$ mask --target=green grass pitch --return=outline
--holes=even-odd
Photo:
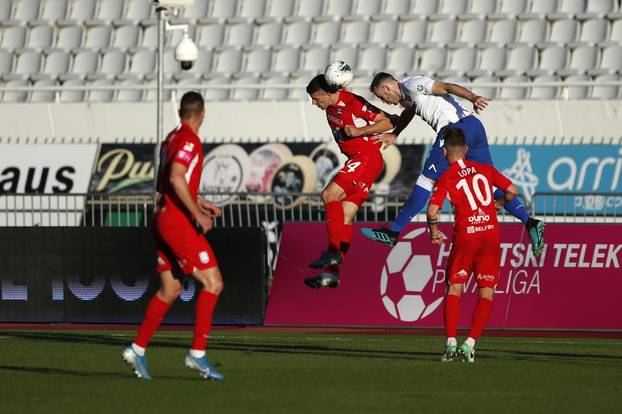
[[[133,337],[134,331],[46,331],[0,330],[0,413],[59,413],[78,412],[101,413],[168,413],[181,412],[204,413],[421,413],[442,412],[465,413],[530,413],[611,412],[622,406],[622,341],[614,339],[587,339],[483,337],[478,344],[475,363],[440,363],[443,338],[416,334],[380,335],[241,331],[237,330],[216,330],[210,340],[208,354],[226,376],[222,383],[205,381],[195,372],[184,369],[183,359],[191,340],[191,331],[166,331],[156,334],[148,353],[152,381],[139,381],[121,359],[121,351]]]

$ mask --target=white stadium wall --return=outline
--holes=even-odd
[[[156,112],[154,103],[103,103],[21,104],[2,104],[0,114],[0,143],[33,142],[154,142],[156,128]],[[492,143],[530,143],[553,144],[596,143],[622,144],[622,100],[590,101],[492,101],[487,111],[480,115]],[[263,142],[270,141],[316,141],[330,138],[330,133],[322,111],[304,101],[290,102],[236,102],[208,103],[206,121],[200,134],[205,141]],[[434,135],[432,129],[416,118],[404,132],[399,141],[406,143],[431,142]],[[165,107],[164,130],[170,130],[177,122],[174,103],[167,103]],[[398,107],[382,107],[390,112],[398,113]]]

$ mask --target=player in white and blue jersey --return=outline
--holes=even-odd
[[[448,163],[443,153],[443,130],[448,127],[461,129],[464,133],[468,145],[467,160],[492,164],[486,133],[484,127],[478,118],[469,110],[465,108],[456,100],[455,96],[465,98],[473,104],[473,110],[478,113],[486,108],[489,99],[477,95],[461,86],[436,80],[423,76],[409,76],[399,81],[388,73],[380,72],[374,76],[370,89],[379,99],[388,104],[401,105],[404,109],[392,133],[379,135],[374,139],[382,141],[388,146],[394,143],[397,137],[416,115],[429,124],[438,135],[426,159],[423,169],[409,198],[403,206],[396,220],[387,228],[372,229],[363,228],[362,233],[368,238],[391,246],[395,244],[401,231],[410,223],[413,217],[425,207],[436,181],[448,169]],[[505,210],[520,220],[526,227],[530,236],[534,255],[539,257],[544,247],[544,222],[531,218],[528,211],[517,197],[511,202],[504,205]],[[504,192],[498,188],[495,192],[495,199],[503,198]]]

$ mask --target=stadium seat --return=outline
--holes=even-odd
[[[250,18],[254,18],[259,17],[264,15],[266,3],[266,0],[238,0],[240,9],[239,14],[240,17]]]
[[[586,0],[559,0],[559,5],[557,14],[549,17],[555,18],[560,17],[567,18],[571,18],[576,14],[585,12]]]
[[[450,53],[449,62],[445,69],[441,70],[436,74],[440,77],[456,77],[461,76],[467,72],[474,69],[476,63],[477,49],[471,47],[467,47],[454,50]]]
[[[176,62],[176,73],[175,78],[180,78],[180,72],[182,75],[188,74],[194,76],[200,76],[211,73],[214,61],[214,54],[212,50],[208,49],[199,48],[198,59],[194,63],[192,68],[188,71],[181,71],[179,63]]]
[[[526,99],[528,95],[528,88],[508,87],[501,87],[498,95],[498,99],[506,99],[519,100]],[[511,84],[522,83],[526,83],[530,82],[529,77],[525,76],[508,76],[501,82]]]
[[[255,46],[257,47],[249,47],[246,51],[244,58],[244,63],[243,72],[251,73],[258,75],[264,72],[269,72],[271,65],[271,51],[267,48],[261,47]]]
[[[483,96],[490,99],[496,99],[498,92],[497,88],[491,87],[474,86],[470,89],[476,94],[480,96]],[[478,76],[473,81],[474,84],[483,83],[496,83],[500,80],[493,76]]]
[[[304,87],[300,88],[296,88],[290,89],[288,95],[287,100],[303,101],[309,101],[310,99]],[[291,76],[291,84],[306,84],[309,80],[308,75],[304,74],[299,74]]]
[[[315,17],[321,15],[323,8],[324,4],[323,0],[299,0],[298,4],[298,8],[296,13],[298,16],[309,17]]]
[[[86,96],[86,101],[91,102],[111,102],[113,99],[115,91],[111,90],[90,90]],[[91,86],[110,86],[114,84],[113,80],[109,79],[98,79],[88,83]]]
[[[156,72],[156,52],[148,49],[140,49],[133,54],[130,61],[128,74],[137,76],[142,77],[146,75],[151,74]]]
[[[84,47],[92,49],[104,49],[109,47],[111,42],[112,32],[112,28],[109,26],[103,26],[96,26],[88,28],[86,31]],[[75,26],[69,26],[72,27],[77,27]]]
[[[293,22],[285,24],[284,32],[283,43],[287,45],[294,45],[299,46],[308,44],[310,42],[312,26],[310,22],[303,20],[298,20]]]
[[[509,43],[515,42],[516,38],[517,28],[517,21],[514,19],[505,19],[491,22],[491,32],[490,37],[488,42],[494,45],[503,45]]]
[[[609,46],[603,49],[600,61],[600,64],[592,69],[588,70],[588,74],[595,76],[619,73],[622,67],[622,45],[615,45]]]
[[[367,43],[369,36],[369,23],[364,20],[346,20],[344,19],[341,24],[341,36],[342,34],[341,42],[347,44],[352,44],[354,45]]]
[[[357,69],[359,71],[364,71],[368,72],[373,73],[380,71],[385,70],[386,48],[379,46],[372,46],[368,47],[361,47],[359,53]]]
[[[329,21],[324,21],[315,23],[313,28],[312,35],[312,43],[316,44],[325,45],[331,45],[335,44],[339,42],[340,28],[340,24],[336,21],[331,20]]]
[[[166,34],[165,45],[175,47],[182,39],[184,35],[184,31],[180,30],[175,30]],[[194,41],[196,40],[196,25],[188,25],[188,37]]]
[[[257,100],[259,93],[258,89],[234,89],[231,94],[231,100],[236,101],[248,101]],[[233,78],[233,84],[239,85],[258,84],[259,82],[258,76],[245,76]]]
[[[82,78],[92,73],[96,73],[98,68],[99,55],[97,51],[90,49],[80,49],[75,52],[76,53],[73,59],[70,72],[67,76],[71,78],[76,77]],[[61,79],[65,76],[61,75]]]
[[[603,19],[589,19],[591,20],[584,21],[581,25],[581,33],[578,40],[579,44],[589,44],[591,45],[598,44],[607,40],[608,28],[608,22]]]
[[[97,74],[92,74],[91,76],[99,75],[103,75],[107,77],[111,77],[122,74],[124,73],[127,65],[127,56],[125,52],[121,50],[117,49],[108,49],[104,51],[103,50],[102,55],[101,65]]]
[[[77,102],[83,102],[86,95],[86,91],[74,90],[73,91],[67,90],[61,90],[59,97],[59,101],[64,103]],[[63,86],[85,86],[85,81],[78,79],[72,79],[63,83]]]
[[[546,20],[542,19],[533,19],[531,20],[527,20],[520,23],[520,33],[518,37],[518,43],[525,44],[532,46],[536,45],[541,44],[545,41],[547,35],[548,25]]]
[[[68,7],[68,0],[47,0],[44,2],[42,2],[42,9],[40,14],[40,18],[42,22],[53,23],[58,20],[62,20],[66,19],[67,15]]]
[[[254,43],[255,45],[266,46],[273,46],[278,44],[281,42],[282,34],[282,29],[283,25],[279,23],[272,22],[259,25],[256,29],[256,35]]]
[[[536,53],[536,49],[527,45],[519,46],[509,49],[506,63],[502,69],[496,71],[495,75],[503,78],[510,77],[514,77],[525,74],[527,72],[534,69],[535,67],[537,57]]]
[[[358,68],[358,48],[355,46],[346,45],[342,46],[337,46],[331,49],[331,61],[339,60],[347,62],[354,68]]]
[[[395,19],[389,18],[391,19],[383,19],[372,21],[370,29],[370,33],[369,42],[373,44],[381,44],[388,45],[394,43],[397,37],[398,27],[398,23]]]
[[[567,99],[584,99],[588,98],[589,92],[589,86],[568,86],[564,92],[564,97]],[[584,75],[572,75],[563,79],[567,82],[590,81],[591,77]]]
[[[467,13],[469,0],[452,0],[450,1],[442,1],[441,7],[436,16],[431,16],[432,19],[446,19],[450,18],[452,19]]]
[[[74,50],[79,48],[82,44],[83,30],[81,26],[66,26],[59,29],[56,43],[55,47],[59,49],[70,50]]]
[[[418,0],[414,2],[414,6],[412,10],[412,13],[417,16],[425,16],[437,14],[438,12],[440,2],[437,0]]]
[[[0,45],[0,49],[5,50],[15,50],[23,48],[25,44],[26,38],[26,28],[21,26],[11,26],[13,27],[8,27],[2,30],[1,37],[2,40]]]
[[[468,13],[474,14],[480,17],[490,14],[494,14],[497,10],[497,0],[472,0],[469,6]]]
[[[127,6],[126,12],[123,18],[134,24],[136,24],[143,20],[148,19],[154,15],[154,8],[150,0],[126,0]]]
[[[593,86],[591,94],[591,98],[596,99],[617,99],[620,95],[620,86]],[[602,75],[595,78],[594,80],[598,82],[601,81],[620,81],[620,77],[616,75]]]
[[[445,67],[447,59],[447,50],[444,48],[432,48],[421,51],[418,67],[418,71],[423,74],[432,75],[437,72],[441,70]]]
[[[440,20],[432,22],[429,25],[430,35],[426,42],[420,46],[424,47],[427,45],[434,47],[438,45],[445,45],[453,42],[456,40],[457,30],[457,21],[455,20],[445,19],[447,20]]]
[[[157,98],[157,93],[156,84],[155,80],[142,83],[146,86],[154,87],[150,89],[143,93],[143,99],[148,102],[155,102]],[[169,89],[163,89],[163,100],[166,102],[171,100],[172,95],[172,91]],[[174,84],[171,77],[164,77],[164,84],[165,86]],[[118,96],[124,91],[119,91],[117,95],[117,101],[123,97]],[[125,91],[128,94],[133,91]],[[131,81],[123,81],[123,83]],[[136,82],[136,80],[133,81]]]
[[[11,74],[12,73],[13,63],[13,55],[10,51],[0,50],[0,77]]]
[[[137,90],[119,89],[116,93],[114,100],[118,102],[138,102],[142,100],[143,96],[143,91]],[[118,82],[118,85],[124,86],[137,85],[142,85],[143,81],[139,79],[125,79]]]
[[[210,8],[207,14],[211,17],[220,18],[226,18],[234,16],[236,12],[237,6],[237,0],[214,0],[210,2]]]
[[[54,39],[54,31],[53,27],[49,25],[45,25],[41,24],[30,29],[30,33],[28,37],[28,41],[26,47],[34,49],[46,49],[51,47]]]
[[[422,43],[426,40],[427,34],[427,22],[423,20],[415,19],[403,22],[400,35],[399,33],[399,42],[402,43],[415,46]]]
[[[384,8],[382,12],[383,14],[394,15],[398,16],[403,15],[409,13],[411,7],[410,0],[386,0],[384,3]]]
[[[29,93],[28,100],[29,102],[40,103],[47,103],[54,102],[56,98],[56,92],[50,91],[35,90]],[[33,87],[47,87],[56,86],[56,81],[49,79],[42,79],[33,83]]]
[[[267,88],[263,89],[260,96],[262,100],[266,100],[281,101],[287,99],[288,91],[285,89],[277,89]],[[268,84],[277,85],[282,84],[288,84],[289,80],[287,76],[279,75],[274,75],[272,76],[268,75],[262,78],[262,84]]]
[[[585,9],[585,13],[579,14],[578,18],[603,18],[605,14],[618,11],[618,7],[617,0],[587,0],[587,4]]]
[[[357,0],[354,5],[352,10],[352,14],[360,16],[365,16],[369,17],[374,16],[381,14],[382,6],[382,0],[368,0],[360,1],[362,0]]]
[[[45,58],[45,61],[42,69],[39,75],[43,75],[44,77],[55,78],[59,76],[68,72],[70,67],[71,57],[70,52],[63,50],[50,50]],[[33,75],[33,79],[37,79],[37,75]]]
[[[528,0],[499,0],[500,4],[497,12],[488,16],[489,18],[494,20],[501,19],[507,19],[514,18],[519,15],[524,14],[528,11]]]
[[[11,1],[1,1],[0,4],[0,22],[2,22],[10,20],[12,16],[12,7],[13,5]]]
[[[325,69],[329,62],[330,55],[330,51],[329,47],[325,46],[315,45],[310,46],[302,47],[302,66],[301,68],[303,72],[317,73],[321,72]]]
[[[19,91],[11,92],[5,90],[1,98],[2,102],[8,103],[23,102],[27,101],[28,93],[26,92]],[[4,86],[8,88],[13,87],[22,87],[29,86],[28,82],[24,79],[14,79],[8,81],[4,83]]]
[[[460,33],[456,44],[450,45],[452,47],[458,47],[475,46],[484,42],[487,35],[487,21],[483,19],[473,19],[464,22],[461,26]]]
[[[121,19],[124,9],[124,0],[100,0],[98,3],[98,7],[95,19],[104,21],[108,24],[114,20]]]
[[[415,51],[414,49],[408,46],[400,46],[396,47],[389,47],[387,54],[387,72],[394,73],[400,74],[409,73],[413,71]]]
[[[547,41],[548,44],[553,45],[561,45],[569,43],[576,41],[577,37],[578,31],[579,26],[577,21],[568,19],[569,20],[558,20],[553,22],[551,26],[550,35]]]
[[[502,47],[491,47],[482,50],[480,54],[479,61],[477,67],[477,69],[467,72],[467,76],[472,77],[480,77],[489,76],[505,67],[507,50]]]
[[[234,24],[227,24],[225,31],[225,37],[226,39],[225,44],[231,46],[242,46],[249,45],[251,42],[254,28],[252,24],[247,22],[239,22]]]
[[[164,70],[165,77],[172,78],[172,76],[177,74],[181,72],[180,64],[176,60],[174,54],[174,49],[170,47],[167,47],[164,52],[163,62]]]
[[[539,68],[528,73],[531,76],[537,76],[552,75],[557,71],[566,67],[566,64],[568,60],[568,51],[565,47],[559,46],[551,46],[546,48],[540,53]]]
[[[564,68],[557,71],[560,76],[569,76],[586,74],[587,70],[595,67],[598,61],[598,48],[591,46],[583,46],[573,49],[571,55],[569,64]]]
[[[183,9],[182,17],[189,20],[197,20],[202,19],[206,17],[209,4],[207,1],[195,1],[190,6]]]
[[[158,26],[154,24],[144,27],[141,40],[140,47],[153,49],[157,48],[158,36]]]
[[[275,18],[277,17],[279,18],[292,16],[294,12],[295,0],[272,0],[269,4],[266,16]]]
[[[215,72],[222,74],[236,73],[240,71],[242,63],[242,50],[235,48],[216,48],[216,55]]]
[[[230,91],[226,89],[212,89],[206,88],[203,94],[206,101],[213,101],[222,102],[227,101],[229,97]],[[206,80],[205,85],[226,85],[231,82],[229,78],[225,77],[213,77]]]
[[[62,20],[64,21],[59,22],[64,25],[71,24],[81,24],[86,21],[93,19],[95,12],[95,8],[96,4],[95,0],[74,0],[71,4],[70,9],[68,13],[68,21]]]
[[[42,54],[35,50],[24,49],[19,52],[16,57],[15,67],[13,73],[17,76],[22,76],[27,77],[31,75],[38,74],[40,69],[42,65]]]
[[[224,40],[224,25],[217,22],[206,24],[201,24],[197,26],[196,33],[196,39],[198,46],[206,47],[211,48],[217,47],[222,45]],[[143,47],[144,45],[144,41],[143,39]]]
[[[13,20],[20,22],[37,20],[39,18],[40,6],[41,1],[35,0],[13,0],[14,8]]]
[[[529,18],[544,19],[546,15],[557,12],[558,0],[538,0],[536,1],[531,1],[527,11],[527,15],[521,15],[520,18]]]
[[[326,1],[325,6],[324,14],[328,16],[339,17],[350,15],[352,11],[352,0],[341,0],[337,1]]]
[[[560,88],[547,86],[548,87],[532,87],[530,94],[530,99],[558,99],[560,94]],[[532,80],[533,84],[548,82],[555,82],[560,81],[559,77],[555,76],[547,75],[545,76],[539,76]]]

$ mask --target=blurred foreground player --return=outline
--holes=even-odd
[[[445,301],[445,325],[447,340],[445,352],[441,361],[450,361],[457,357],[473,363],[475,342],[481,334],[490,316],[494,291],[499,277],[501,252],[499,227],[495,211],[514,199],[519,192],[508,178],[499,173],[492,165],[466,160],[466,154],[468,149],[463,131],[457,128],[449,128],[444,131],[444,153],[451,165],[439,179],[430,201],[427,216],[432,242],[440,245],[445,241],[437,226],[439,212],[446,197],[449,197],[455,213],[454,237],[446,274],[449,287]],[[472,272],[479,288],[479,299],[473,314],[469,337],[458,349],[456,337],[459,314],[459,300],[465,283],[469,280]],[[505,192],[495,203],[493,186]]]
[[[124,360],[131,365],[139,378],[150,379],[145,352],[148,343],[159,326],[172,303],[180,296],[183,283],[172,274],[172,266],[176,263],[184,274],[190,274],[204,286],[197,297],[194,336],[192,346],[185,359],[185,366],[199,371],[202,377],[213,380],[223,380],[222,376],[209,361],[205,352],[206,342],[211,329],[213,311],[223,287],[223,282],[213,251],[203,234],[212,228],[212,217],[222,214],[219,208],[198,197],[198,190],[203,162],[201,142],[197,134],[205,116],[204,101],[200,93],[188,92],[182,98],[179,111],[181,122],[167,137],[161,146],[157,186],[159,195],[154,215],[154,225],[157,247],[157,264],[156,271],[160,273],[161,287],[149,303],[144,320],[133,343],[123,353]]]
[[[327,85],[324,75],[318,75],[311,80],[306,89],[312,100],[312,104],[325,111],[328,123],[341,152],[349,158],[344,165],[322,192],[322,197],[326,210],[326,218],[329,241],[328,249],[322,253],[319,259],[309,264],[311,268],[322,269],[321,273],[304,281],[311,288],[329,287],[336,288],[339,284],[339,268],[350,245],[352,237],[352,220],[361,205],[366,201],[370,188],[381,173],[384,166],[380,142],[372,142],[371,136],[376,133],[391,129],[393,124],[384,113],[361,97],[348,91]]]

